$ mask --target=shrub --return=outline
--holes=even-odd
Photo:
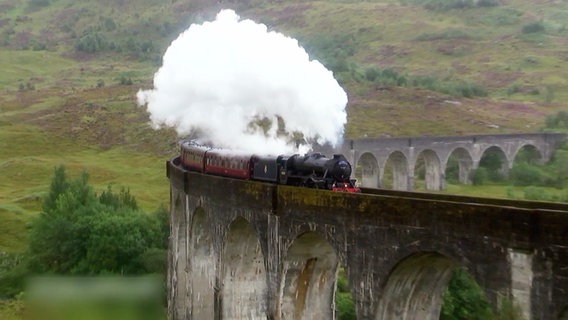
[[[338,273],[337,282],[336,284],[337,288],[335,295],[335,302],[337,314],[337,319],[342,320],[352,320],[356,319],[355,314],[354,306],[345,274],[344,270],[340,268],[340,272]]]
[[[473,0],[429,0],[424,3],[424,7],[429,10],[440,10],[461,9],[466,8],[473,7]]]
[[[95,53],[101,51],[106,50],[108,45],[106,38],[101,34],[97,32],[90,32],[78,39],[75,43],[75,49],[78,51],[90,53]]]
[[[342,320],[354,320],[356,319],[354,307],[352,299],[350,293],[336,292],[336,300],[335,300],[337,312],[337,319]]]
[[[530,186],[524,189],[524,197],[526,200],[543,201],[553,201],[555,200],[553,196],[547,193],[544,189],[538,187],[532,186]]]
[[[51,184],[50,191],[43,203],[43,211],[33,223],[30,234],[29,253],[32,270],[41,273],[96,275],[101,273],[136,274],[148,272],[145,266],[156,266],[154,255],[145,255],[149,249],[165,249],[164,233],[163,218],[156,215],[151,215],[138,211],[135,199],[123,188],[119,194],[113,193],[110,187],[98,196],[88,184],[88,176],[85,172],[75,181],[68,181],[63,167],[57,167]]]
[[[380,74],[380,70],[374,67],[370,67],[372,68],[367,68],[365,71],[365,76],[366,80],[372,82],[376,80]]]
[[[443,296],[443,303],[439,320],[469,319],[474,320],[491,319],[492,315],[491,307],[485,298],[482,291],[472,278],[468,275],[466,271],[461,268],[457,268],[453,273],[447,288]]]
[[[119,83],[122,85],[132,85],[133,83],[131,78],[124,75],[122,75],[119,80]]]
[[[28,0],[28,5],[31,7],[44,7],[49,6],[50,2],[50,0]]]
[[[25,279],[29,273],[27,266],[26,256],[19,253],[12,253],[0,252],[0,300],[13,298],[24,290]]]
[[[499,0],[478,0],[477,2],[477,6],[482,7],[488,7],[497,6],[500,4]]]
[[[556,114],[547,116],[545,122],[545,127],[549,129],[568,129],[568,111],[567,111],[561,110],[563,111],[560,111]]]
[[[539,167],[525,163],[521,163],[512,167],[510,174],[510,178],[513,184],[521,186],[538,185],[543,185],[545,180],[545,175],[543,171]]]
[[[538,21],[540,22],[533,22],[523,26],[521,31],[522,31],[523,34],[532,33],[537,33],[542,32],[546,29],[545,28],[542,22]]]
[[[479,168],[472,172],[470,179],[471,180],[473,185],[483,185],[487,182],[488,178],[488,173],[486,168],[480,167]]]

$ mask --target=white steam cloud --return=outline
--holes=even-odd
[[[261,153],[278,153],[291,152],[295,147],[290,138],[292,132],[302,133],[305,138],[315,140],[319,143],[329,142],[334,146],[341,141],[346,120],[347,95],[334,78],[332,73],[317,61],[312,60],[296,40],[275,32],[268,32],[267,27],[250,20],[242,20],[233,10],[222,10],[218,14],[215,21],[192,25],[170,44],[163,58],[163,65],[154,76],[154,89],[138,91],[138,104],[147,106],[153,126],[158,128],[164,125],[175,127],[179,135],[185,135],[198,130],[202,138],[215,146]],[[262,128],[251,124],[260,119],[264,119]]]

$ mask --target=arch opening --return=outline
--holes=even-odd
[[[496,146],[492,146],[485,150],[479,162],[479,166],[473,173],[471,178],[473,183],[478,185],[487,182],[503,182],[508,176],[508,163],[507,158],[503,150]]]
[[[382,182],[383,187],[392,189],[397,190],[410,190],[409,180],[408,161],[406,157],[403,153],[399,151],[395,151],[389,155],[384,167],[384,172]]]
[[[514,156],[513,166],[522,163],[526,163],[531,165],[544,164],[544,158],[541,152],[533,145],[527,145],[529,144],[523,146],[518,150]]]
[[[455,148],[451,153],[446,164],[445,173],[445,178],[447,183],[452,184],[457,184],[459,183],[468,185],[472,183],[470,178],[473,168],[473,160],[470,154],[466,149],[462,148]]]
[[[378,304],[375,319],[410,319],[441,320],[462,318],[469,312],[479,313],[479,318],[471,319],[486,319],[485,315],[491,315],[491,308],[483,292],[466,271],[449,258],[436,252],[426,252],[409,256],[396,265],[391,272],[383,290],[382,297]]]
[[[281,318],[298,320],[321,319],[335,319],[336,312],[335,305],[336,283],[339,265],[337,255],[332,247],[326,240],[316,233],[312,232],[307,232],[298,237],[289,248],[283,266],[283,277],[281,287],[282,302],[281,309]]]
[[[444,179],[442,176],[441,163],[436,153],[431,150],[424,150],[417,156],[414,168],[414,183],[415,181],[414,189],[421,190],[419,189],[428,190],[442,190],[443,188]]]
[[[238,218],[229,225],[222,257],[223,261],[223,267],[221,283],[222,287],[220,299],[221,303],[221,319],[267,319],[267,276],[261,247],[256,232],[250,223],[243,218]]]
[[[355,177],[362,187],[377,188],[381,186],[380,179],[380,172],[378,162],[374,155],[369,152],[362,154],[357,163],[355,169]]]

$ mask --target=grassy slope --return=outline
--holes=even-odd
[[[147,211],[168,202],[168,187],[164,172],[164,161],[175,153],[176,138],[171,130],[153,131],[147,127],[147,115],[135,105],[134,96],[139,87],[150,87],[152,75],[159,66],[159,58],[171,40],[190,23],[210,19],[219,8],[210,6],[209,1],[171,2],[134,0],[86,2],[54,0],[45,8],[30,7],[28,0],[0,0],[0,63],[3,67],[0,82],[0,250],[22,250],[25,234],[25,225],[37,212],[55,166],[64,163],[73,177],[83,170],[90,172],[92,183],[100,190],[110,184],[129,187]],[[422,89],[386,87],[371,83],[354,81],[342,74],[337,74],[349,96],[347,137],[425,135],[536,131],[542,124],[545,115],[564,108],[568,92],[568,53],[565,49],[568,39],[563,21],[568,21],[568,6],[565,2],[517,0],[498,7],[433,12],[416,5],[402,5],[397,1],[300,1],[268,2],[252,0],[226,4],[236,9],[241,16],[266,23],[270,28],[300,39],[308,47],[315,42],[328,42],[330,48],[350,47],[354,54],[346,59],[360,75],[370,66],[393,69],[406,75],[429,75],[445,81],[469,81],[485,85],[491,96],[480,99],[458,99]],[[141,60],[126,52],[104,52],[100,54],[79,54],[73,50],[74,42],[91,28],[96,28],[110,41],[118,43],[150,41],[155,49],[148,59]],[[541,20],[547,29],[545,33],[527,35],[521,32],[523,25]],[[126,76],[135,83],[130,86],[119,85],[119,79]],[[448,30],[460,30],[462,38],[453,39]],[[43,44],[47,50],[32,50],[36,44]],[[422,42],[418,38],[434,36],[439,38]],[[109,18],[116,24],[114,28],[105,27]]]
[[[347,125],[346,132],[349,136],[382,136],[423,135],[537,131],[542,125],[545,115],[566,108],[565,102],[568,95],[568,53],[565,49],[568,37],[564,24],[568,17],[568,4],[561,2],[525,1],[517,0],[498,7],[432,12],[420,6],[401,6],[398,1],[381,1],[358,3],[314,1],[307,4],[290,2],[256,10],[257,14],[271,16],[270,22],[298,37],[321,34],[345,41],[338,46],[348,46],[355,49],[354,59],[362,73],[369,65],[393,69],[402,74],[432,76],[439,80],[451,82],[466,81],[483,85],[490,91],[490,98],[478,99],[456,99],[435,93],[416,90],[388,89],[375,85],[349,82],[343,84],[350,96],[349,113],[351,122]],[[543,21],[547,32],[536,34],[522,34],[524,24]],[[457,30],[463,36],[455,38],[452,32]],[[421,42],[420,38],[433,39]]]

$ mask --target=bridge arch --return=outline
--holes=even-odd
[[[457,177],[459,182],[463,184],[470,184],[471,182],[470,175],[473,168],[474,161],[472,156],[468,150],[462,147],[457,147],[450,152],[445,162],[444,169],[445,175],[447,179],[448,175],[448,172],[450,161],[455,160],[457,167]]]
[[[525,144],[519,146],[514,152],[512,156],[511,161],[513,164],[518,161],[525,161],[531,163],[539,164],[543,164],[545,160],[542,152],[539,148],[534,145],[530,144]],[[526,159],[517,159],[522,156],[529,158]]]
[[[385,172],[382,176],[382,184],[386,184],[384,180],[388,170],[392,183],[392,189],[397,190],[411,190],[412,186],[410,186],[408,179],[410,170],[409,169],[409,163],[408,159],[403,152],[399,151],[395,151],[390,153],[386,160],[384,168]]]
[[[424,173],[424,186],[426,190],[442,190],[443,188],[444,178],[442,174],[443,173],[442,169],[441,162],[436,152],[430,149],[425,149],[418,154],[415,161],[414,166],[414,171],[416,176],[417,165],[423,165]]]
[[[498,146],[492,145],[482,150],[478,164],[477,168],[481,167],[485,167],[489,170],[499,174],[503,177],[506,178],[512,165],[512,163],[505,152],[502,148]]]
[[[362,187],[367,187],[376,188],[381,186],[380,181],[381,177],[379,164],[377,159],[372,153],[368,152],[364,152],[359,158],[356,164],[355,169],[355,176],[360,183]]]
[[[456,265],[451,259],[437,252],[425,252],[411,255],[399,262],[391,271],[378,304],[375,319],[425,319],[438,320],[440,313],[443,293]]]
[[[259,239],[251,223],[242,217],[238,217],[229,225],[225,239],[222,257],[222,269],[220,277],[221,290],[220,299],[221,319],[267,319],[267,274]]]
[[[338,255],[327,240],[316,232],[305,232],[293,241],[286,252],[282,267],[281,294],[281,319],[334,319],[334,301],[336,280],[339,263]]]

